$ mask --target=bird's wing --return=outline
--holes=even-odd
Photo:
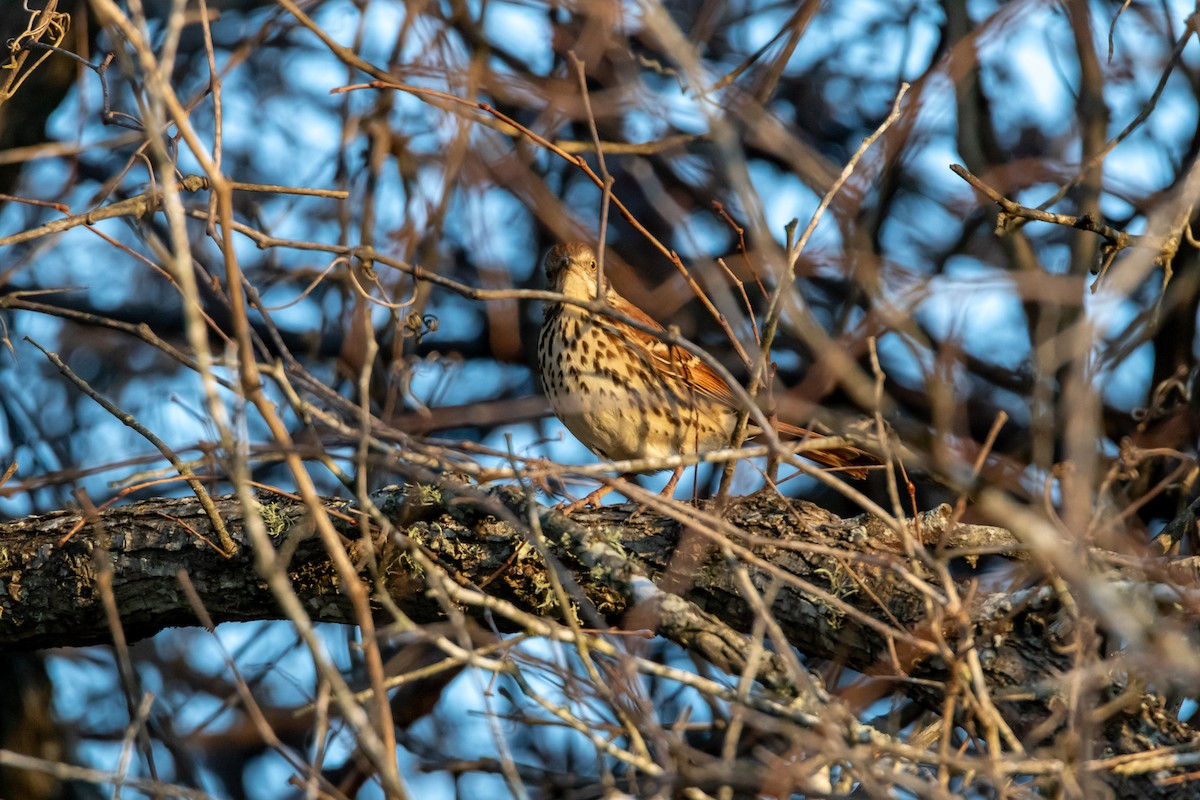
[[[654,334],[627,327],[628,334],[636,345],[648,354],[656,366],[685,384],[693,387],[698,395],[705,396],[737,410],[741,405],[726,382],[710,367],[696,356],[680,347],[670,345]],[[878,459],[865,451],[852,447],[840,447],[827,450],[816,450],[803,453],[805,457],[831,467],[841,468],[852,477],[862,479],[868,474],[864,467],[880,464]],[[657,332],[666,332],[663,327],[639,308],[613,291],[609,293],[608,300],[613,309]],[[820,439],[823,435],[801,427],[782,422],[776,422],[776,430],[785,437],[797,439]]]
[[[729,386],[714,370],[692,353],[681,347],[667,344],[657,335],[628,327],[628,333],[634,343],[647,353],[657,367],[682,382],[693,387],[698,395],[707,397],[735,409],[740,405]],[[613,309],[657,332],[666,332],[662,326],[639,308],[614,292],[610,292],[608,300]]]

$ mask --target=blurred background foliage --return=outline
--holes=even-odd
[[[1086,476],[1117,509],[1136,504],[1119,536],[1144,542],[1192,499],[1191,473],[1148,498],[1158,480],[1195,453],[1196,255],[1188,240],[1168,264],[1153,247],[1124,250],[1103,276],[1104,239],[1060,225],[1029,222],[997,235],[995,206],[947,168],[957,162],[1004,196],[1024,204],[1094,218],[1133,235],[1166,231],[1162,210],[1185,192],[1198,149],[1199,54],[1192,6],[1184,2],[769,1],[609,2],[318,0],[299,4],[341,54],[277,2],[209,0],[212,55],[219,81],[221,169],[236,182],[347,190],[349,199],[238,191],[237,222],[281,241],[373,246],[379,253],[476,288],[542,288],[540,257],[556,241],[598,237],[602,191],[576,166],[483,114],[428,96],[383,89],[332,90],[368,80],[353,55],[397,82],[487,104],[599,169],[573,56],[579,59],[612,187],[646,232],[610,214],[605,266],[622,293],[738,370],[729,340],[647,233],[675,251],[747,346],[755,339],[740,284],[759,320],[767,292],[780,280],[790,221],[805,225],[847,161],[890,111],[902,83],[911,83],[901,116],[863,157],[801,255],[773,354],[781,416],[840,427],[874,412],[873,394],[852,391],[809,331],[813,323],[869,377],[873,337],[884,379],[885,416],[908,447],[927,456],[917,487],[920,508],[953,496],[933,475],[962,477],[1000,414],[1007,415],[983,477],[1029,500],[1041,498],[1054,465],[1071,455],[1068,433],[1084,418],[1098,459]],[[0,459],[20,469],[0,491],[0,514],[15,516],[104,501],[161,467],[155,449],[68,384],[24,337],[58,353],[82,378],[220,481],[221,459],[197,374],[154,346],[102,320],[149,328],[160,339],[186,350],[180,295],[163,270],[164,218],[148,216],[116,219],[0,247]],[[541,304],[521,298],[480,304],[377,263],[372,270],[314,248],[269,246],[237,236],[237,258],[268,312],[252,312],[264,361],[289,355],[312,377],[357,404],[367,321],[381,347],[366,402],[397,430],[579,464],[593,459],[547,411],[533,367]],[[54,52],[0,109],[0,238],[139,194],[154,186],[144,143],[143,74],[85,1],[59,0],[71,23],[62,44],[93,67],[116,54],[104,74]],[[184,630],[136,646],[139,669],[158,680],[161,747],[179,781],[192,773],[219,796],[286,797],[277,762],[252,735],[240,751],[216,656]],[[118,749],[127,719],[109,654],[88,649],[50,659],[57,723],[71,729],[82,758],[105,759]],[[282,709],[308,698],[314,678],[284,624],[223,628],[230,647]],[[217,105],[199,5],[191,1],[170,78],[202,139],[214,146]],[[206,194],[185,198],[197,218],[188,232],[218,357],[229,335],[222,257],[204,220]],[[466,738],[459,715],[486,702],[478,679],[455,710],[439,710],[409,745],[414,761],[490,746]],[[240,439],[255,456],[255,480],[289,488],[265,427],[252,411],[236,408]],[[353,470],[354,440],[289,415],[296,439],[334,454]],[[526,729],[525,756],[567,764],[578,742]],[[15,41],[30,13],[13,1],[0,6],[0,39]],[[164,35],[173,3],[144,1],[151,41]],[[172,128],[181,174],[201,171]],[[391,482],[401,465],[372,464],[372,484]],[[128,499],[184,491],[156,484],[128,493]],[[345,491],[325,470],[312,469],[324,492]],[[328,629],[332,648],[348,655],[346,631]],[[657,13],[667,13],[684,38],[665,37]],[[352,281],[365,285],[394,308],[366,302]],[[815,484],[798,479],[785,490],[815,498]],[[715,479],[704,471],[691,487],[706,495]],[[1133,447],[1167,456],[1118,460]],[[170,750],[185,731],[195,747]],[[1067,391],[1074,374],[1088,391]]]

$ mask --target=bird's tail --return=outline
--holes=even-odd
[[[847,446],[839,446],[827,449],[806,451],[800,455],[811,460],[835,468],[859,480],[868,476],[869,467],[881,465],[879,459],[864,450]],[[789,438],[803,440],[819,440],[826,437],[805,428],[778,421],[775,428],[780,435]]]

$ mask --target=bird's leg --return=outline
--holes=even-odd
[[[600,487],[585,497],[561,508],[564,513],[568,514],[588,506],[600,506],[599,500],[614,490],[617,487],[610,485],[605,485]],[[623,473],[621,477],[626,481],[632,482],[636,480],[636,473]],[[672,485],[668,488],[673,488],[673,483],[679,479],[677,474],[672,480]]]
[[[665,497],[669,499],[673,497],[673,493],[683,473],[685,467],[681,465],[675,468],[671,477],[666,485],[660,493],[660,496]]]
[[[672,499],[674,490],[685,468],[680,466],[674,470],[672,475],[668,482],[658,496]],[[631,515],[627,518],[626,523],[629,524],[640,518],[645,509],[643,506],[639,505]],[[632,479],[633,475],[626,475],[626,479]]]
[[[595,490],[583,498],[562,507],[561,510],[564,514],[570,514],[583,508],[590,506],[598,506],[600,500],[615,488],[612,486],[604,485]]]

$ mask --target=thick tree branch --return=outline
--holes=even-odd
[[[702,531],[703,511],[694,526],[624,507],[608,507],[569,518],[538,508],[546,540],[595,610],[615,626],[652,627],[726,669],[741,670],[731,630],[750,631],[755,613],[734,568],[741,565],[762,596],[773,597],[771,613],[790,644],[809,656],[836,660],[870,675],[917,678],[909,696],[935,710],[945,692],[921,688],[952,679],[935,643],[978,648],[985,687],[1015,734],[1041,740],[1061,722],[1054,677],[1069,672],[1077,625],[1053,590],[1033,588],[1017,593],[979,593],[957,616],[927,613],[936,571],[928,567],[930,554],[1013,549],[1019,545],[1002,530],[954,524],[945,507],[920,515],[909,546],[925,547],[926,558],[905,558],[903,542],[884,524],[867,516],[843,521],[810,504],[758,495],[740,500],[728,512],[721,534],[733,552]],[[177,575],[185,571],[215,622],[280,617],[248,548],[227,559],[212,545],[211,525],[195,498],[155,500],[85,516],[66,511],[0,524],[0,645],[17,648],[79,645],[109,641],[96,575],[102,558],[113,567],[113,592],[128,636],[148,636],[166,627],[197,624]],[[507,488],[482,497],[472,489],[389,488],[374,498],[398,530],[464,585],[479,587],[531,614],[556,613],[543,559],[527,546],[527,533],[506,521],[528,518],[522,495]],[[284,497],[260,495],[261,508],[295,589],[315,621],[352,622],[349,604],[302,504]],[[1155,746],[1192,746],[1196,734],[1164,709],[1159,699],[1115,682],[1109,691],[1118,707],[1101,725],[1098,756],[1111,757]],[[382,572],[390,599],[418,624],[443,618],[415,561],[404,556],[406,547],[385,547]],[[346,523],[348,551],[358,556],[357,513],[347,502],[330,500],[329,510]],[[234,540],[245,542],[241,509],[233,497],[214,498]],[[761,680],[780,689],[784,669],[771,658]],[[872,702],[872,696],[843,695],[846,702]],[[663,597],[684,605],[667,615]]]

